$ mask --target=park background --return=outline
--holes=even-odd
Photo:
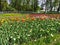
[[[60,11],[60,0],[0,0],[0,11],[5,11],[16,12],[20,11],[18,12],[22,12],[25,13],[23,12],[28,13],[59,13]]]

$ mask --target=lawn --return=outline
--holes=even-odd
[[[32,16],[31,18],[30,14],[22,14],[14,13],[16,14],[13,13],[9,14],[11,13],[7,14],[0,14],[0,18],[1,16],[0,21],[0,45],[60,45],[60,19],[58,18],[46,18],[48,17],[44,15],[41,17],[37,18]]]
[[[30,14],[26,14],[14,13],[3,13],[5,14],[0,14],[0,18],[3,18],[14,17],[12,18],[17,17],[24,17]]]

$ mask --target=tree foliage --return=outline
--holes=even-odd
[[[60,1],[59,3],[60,0],[46,0],[45,4],[46,6],[46,10],[44,11],[48,11],[49,10],[51,12],[57,10],[58,10],[59,6]]]
[[[41,3],[42,7],[39,9],[39,5],[38,7],[39,3],[38,5],[38,0],[11,0],[10,4],[7,3],[7,0],[0,0],[0,11],[32,11],[36,12],[36,11],[42,9],[42,11],[44,6],[45,6],[45,12],[49,12],[48,11],[50,12],[55,11],[59,12],[60,10],[60,0],[45,0],[40,0],[42,1],[42,5]],[[44,1],[46,2],[43,4]]]
[[[37,10],[38,2],[38,0],[12,0],[11,2],[11,6],[20,11],[33,11]]]

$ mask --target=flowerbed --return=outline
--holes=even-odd
[[[17,20],[17,18],[14,18],[12,19],[12,18],[10,19],[8,18],[8,19],[2,19],[0,20],[0,45],[19,45],[24,43],[28,43],[29,41],[37,41],[39,38],[44,37],[45,38],[44,41],[46,43],[47,40],[48,43],[50,43],[51,41],[50,39],[52,39],[54,37],[54,34],[58,34],[60,32],[60,20],[59,19],[45,19],[45,18],[35,18],[33,17],[33,18],[29,18],[28,16],[26,18],[23,18],[21,19],[19,18],[19,20]],[[46,40],[45,40],[46,39]]]
[[[60,14],[30,14],[30,17],[34,17],[39,18],[43,17],[43,16],[47,18],[59,18],[60,20]]]

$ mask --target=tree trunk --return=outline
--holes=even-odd
[[[58,13],[60,10],[60,3],[59,1],[59,6],[57,10]]]
[[[0,1],[0,11],[2,11],[1,2],[1,0]]]
[[[52,0],[50,0],[50,10],[51,12],[53,7],[52,4]]]

